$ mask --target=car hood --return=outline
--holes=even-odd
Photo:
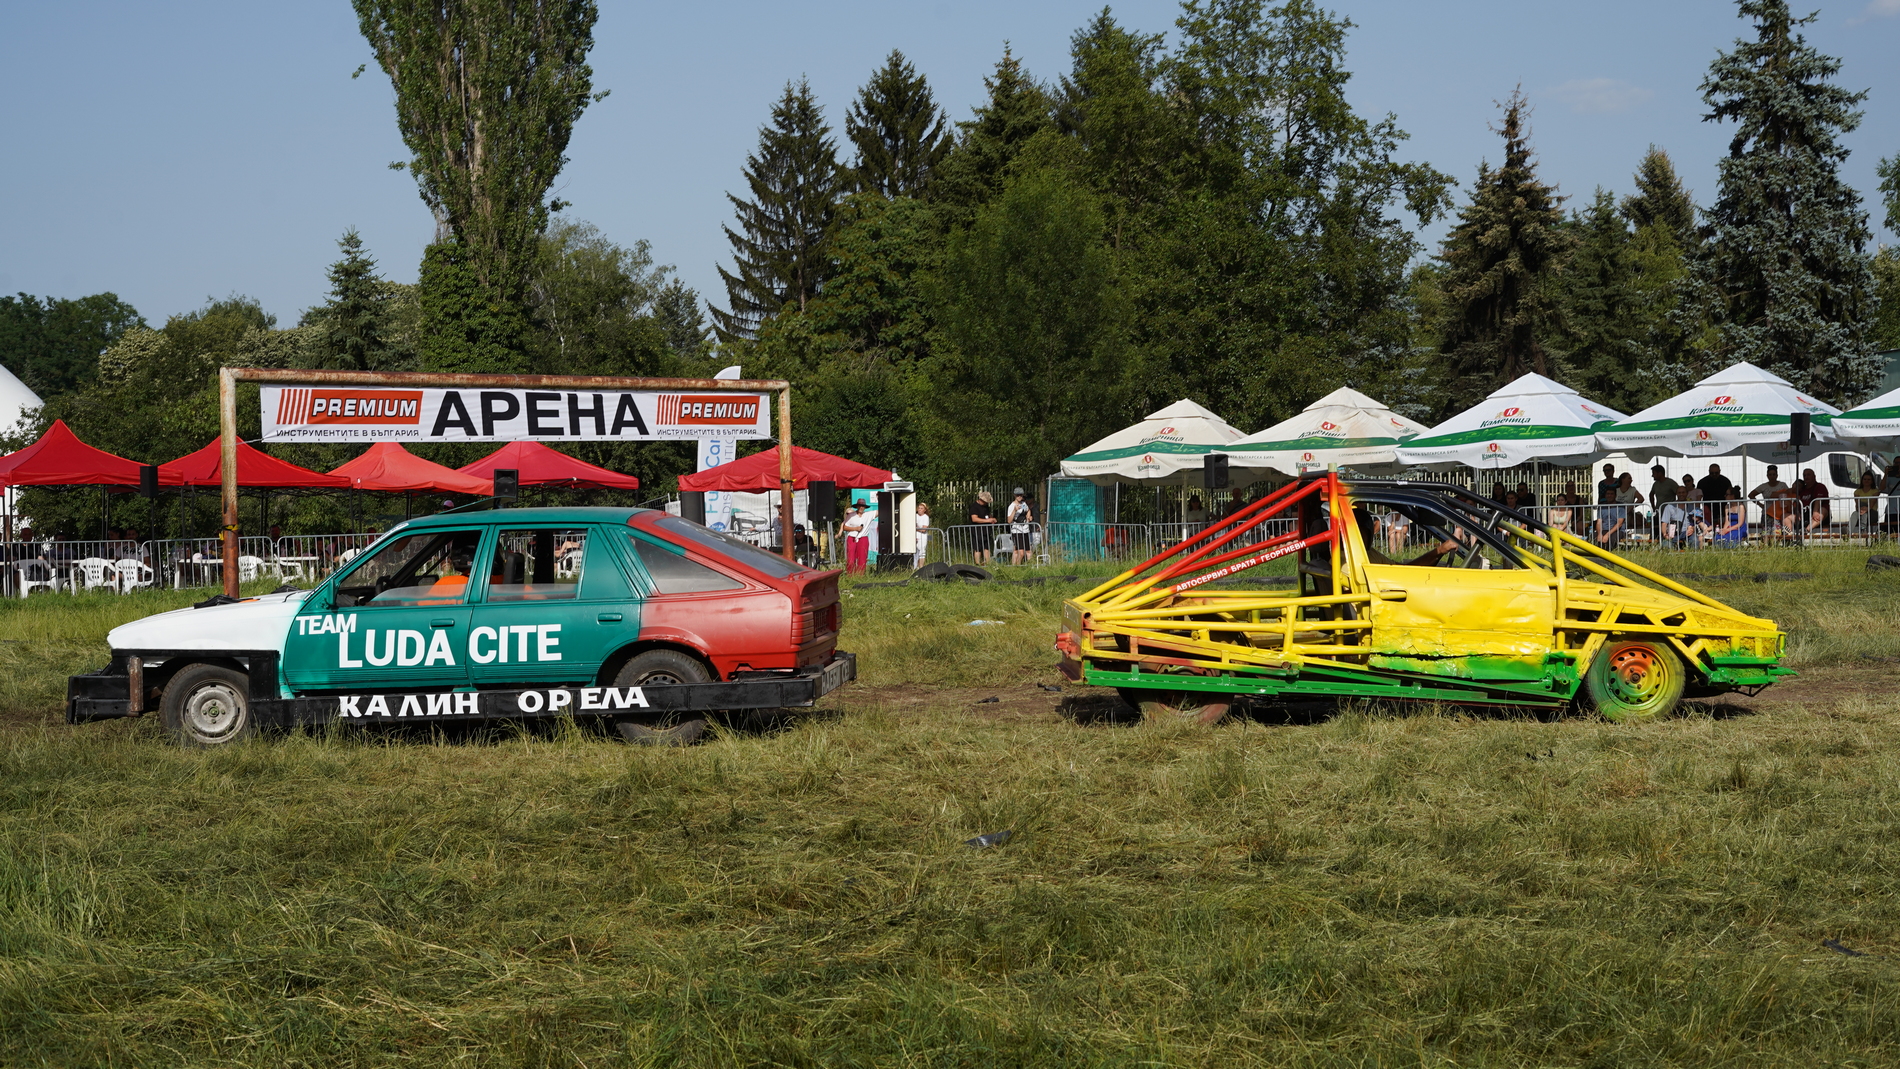
[[[115,651],[162,650],[172,651],[283,650],[290,623],[309,591],[296,591],[250,598],[234,603],[169,611],[124,624],[108,633],[108,644]]]

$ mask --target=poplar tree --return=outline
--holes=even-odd
[[[846,179],[836,159],[836,146],[806,79],[788,86],[772,111],[770,123],[760,129],[760,148],[748,158],[744,172],[750,200],[726,194],[736,213],[739,229],[723,228],[733,252],[735,270],[718,269],[728,294],[729,310],[711,309],[716,333],[724,344],[754,337],[762,323],[787,308],[802,310],[821,289],[829,272],[828,237]]]
[[[1452,413],[1527,372],[1550,375],[1554,369],[1542,339],[1555,327],[1551,282],[1571,247],[1555,187],[1538,180],[1524,122],[1527,103],[1519,89],[1506,101],[1504,123],[1498,130],[1506,145],[1502,167],[1481,166],[1471,203],[1461,211],[1439,254],[1446,268],[1442,283],[1447,306],[1440,348],[1448,365],[1446,400]]]
[[[925,78],[917,72],[901,52],[893,49],[883,67],[875,72],[847,113],[846,133],[858,152],[852,178],[856,189],[892,198],[920,196],[953,144],[946,120]]]
[[[381,328],[386,294],[375,272],[376,261],[364,252],[360,235],[353,227],[337,242],[344,256],[329,268],[328,275],[332,289],[322,315],[325,325],[322,343],[329,366],[342,369],[373,370],[385,346]]]
[[[412,158],[404,166],[417,181],[420,195],[437,218],[437,242],[457,245],[437,258],[452,262],[483,291],[478,300],[514,308],[490,320],[526,323],[522,308],[552,205],[544,198],[563,165],[571,131],[588,102],[606,96],[590,92],[592,71],[586,61],[598,12],[594,0],[353,0],[361,31],[394,86],[399,129]],[[519,349],[519,336],[495,339],[507,349]],[[469,325],[473,333],[490,333],[491,324]],[[493,361],[447,355],[461,363]]]
[[[1864,94],[1830,84],[1841,62],[1812,49],[1797,30],[1815,18],[1792,18],[1786,0],[1738,0],[1739,15],[1754,20],[1755,40],[1738,39],[1734,50],[1719,54],[1701,87],[1709,121],[1737,123],[1727,157],[1719,163],[1719,194],[1707,212],[1708,240],[1691,262],[1689,282],[1695,301],[1682,311],[1706,316],[1716,329],[1709,364],[1718,366],[1745,359],[1825,399],[1844,406],[1867,396],[1879,383],[1883,372],[1866,342],[1874,282],[1863,248],[1870,235],[1859,195],[1838,174],[1849,152],[1837,139],[1859,125]]]

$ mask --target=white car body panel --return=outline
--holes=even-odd
[[[288,631],[308,590],[250,598],[235,604],[173,610],[127,623],[109,632],[108,643],[113,651],[165,650],[214,652],[272,650],[283,654]]]

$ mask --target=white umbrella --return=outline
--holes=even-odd
[[[1309,470],[1326,470],[1330,465],[1371,474],[1393,473],[1403,468],[1397,462],[1397,448],[1402,441],[1427,432],[1426,426],[1399,415],[1359,391],[1342,387],[1314,402],[1297,415],[1219,449],[1229,455],[1233,469],[1272,470],[1296,477]]]
[[[1742,452],[1752,459],[1773,462],[1795,460],[1795,452],[1789,445],[1789,415],[1803,411],[1812,417],[1812,456],[1838,441],[1830,423],[1840,410],[1802,394],[1789,382],[1752,364],[1743,361],[1701,380],[1692,388],[1601,431],[1596,437],[1605,450],[1624,453],[1640,463],[1657,456],[1718,457]]]
[[[1900,450],[1900,389],[1895,389],[1832,418],[1831,429],[1844,442],[1862,451],[1892,454]]]
[[[1539,375],[1529,372],[1488,396],[1483,402],[1397,447],[1400,464],[1441,468],[1464,466],[1476,469],[1503,469],[1536,460],[1569,467],[1588,463],[1604,453],[1597,445],[1596,430],[1624,418],[1622,413],[1583,398],[1576,390]]]
[[[1202,406],[1183,399],[1152,414],[1139,423],[1118,431],[1063,460],[1060,468],[1065,476],[1086,478],[1098,485],[1128,484],[1151,485],[1202,485],[1204,456],[1216,447],[1228,444],[1242,437],[1242,433]]]

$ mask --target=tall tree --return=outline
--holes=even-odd
[[[949,207],[960,222],[967,222],[970,211],[1001,193],[1008,172],[1023,148],[1038,132],[1052,128],[1052,103],[1047,93],[1023,70],[1020,62],[1007,47],[991,75],[985,78],[986,101],[975,109],[972,119],[958,123],[959,138],[953,151],[944,160],[931,196]]]
[[[1652,226],[1665,227],[1681,247],[1691,247],[1696,239],[1696,210],[1691,195],[1683,186],[1668,154],[1652,144],[1644,157],[1635,176],[1636,192],[1621,202],[1620,211],[1634,230]]]
[[[0,363],[44,399],[78,388],[94,376],[98,357],[131,330],[146,326],[138,311],[109,292],[75,299],[46,298],[20,293],[13,297],[0,296]]]
[[[547,193],[563,165],[572,128],[591,98],[591,70],[586,61],[598,12],[594,0],[353,0],[361,31],[394,86],[399,129],[412,157],[407,166],[438,222],[438,242],[452,235],[459,248],[452,254],[487,300],[521,306],[533,274],[539,240],[550,215]]]
[[[360,235],[352,227],[338,243],[344,257],[330,267],[328,275],[333,289],[321,315],[326,327],[323,345],[331,366],[345,369],[368,370],[379,368],[386,345],[382,323],[387,294],[375,271],[376,263],[363,249]]]
[[[1719,163],[1719,193],[1708,211],[1709,239],[1690,263],[1693,309],[1715,324],[1712,364],[1748,360],[1831,402],[1847,404],[1865,397],[1879,382],[1883,371],[1869,349],[1866,335],[1874,283],[1863,248],[1870,236],[1858,192],[1841,180],[1839,169],[1849,153],[1838,138],[1859,125],[1864,94],[1830,84],[1841,63],[1811,48],[1797,30],[1815,18],[1792,18],[1786,0],[1737,0],[1740,16],[1753,20],[1755,40],[1739,39],[1733,51],[1719,53],[1701,87],[1709,121],[1737,123],[1727,157]]]
[[[760,148],[748,158],[744,172],[751,200],[727,194],[736,214],[740,229],[723,228],[734,256],[735,271],[719,270],[727,290],[729,310],[712,309],[715,329],[723,343],[754,337],[762,323],[789,306],[802,310],[821,288],[829,272],[828,237],[844,183],[830,131],[806,80],[788,84],[772,111],[770,123],[760,129]]]
[[[1560,340],[1567,366],[1566,381],[1587,396],[1629,413],[1646,407],[1649,394],[1642,376],[1646,363],[1644,324],[1637,315],[1640,299],[1637,289],[1632,236],[1612,194],[1599,187],[1591,204],[1570,223],[1577,240],[1559,284],[1562,314]]]
[[[1504,163],[1495,170],[1483,164],[1469,205],[1462,209],[1439,254],[1446,266],[1443,285],[1449,307],[1440,348],[1449,365],[1446,398],[1450,412],[1465,407],[1526,372],[1548,375],[1554,370],[1543,340],[1554,328],[1553,280],[1571,246],[1555,187],[1538,180],[1524,120],[1529,106],[1519,89],[1506,101],[1504,122],[1497,130],[1505,144]]]
[[[1881,160],[1877,166],[1877,175],[1882,179],[1878,188],[1882,195],[1885,211],[1884,223],[1888,230],[1900,233],[1900,154],[1897,155]]]
[[[873,74],[846,115],[846,133],[858,152],[852,175],[856,189],[892,198],[919,196],[932,180],[936,170],[954,143],[946,128],[947,119],[936,103],[927,81],[900,52],[893,49],[883,67]]]

